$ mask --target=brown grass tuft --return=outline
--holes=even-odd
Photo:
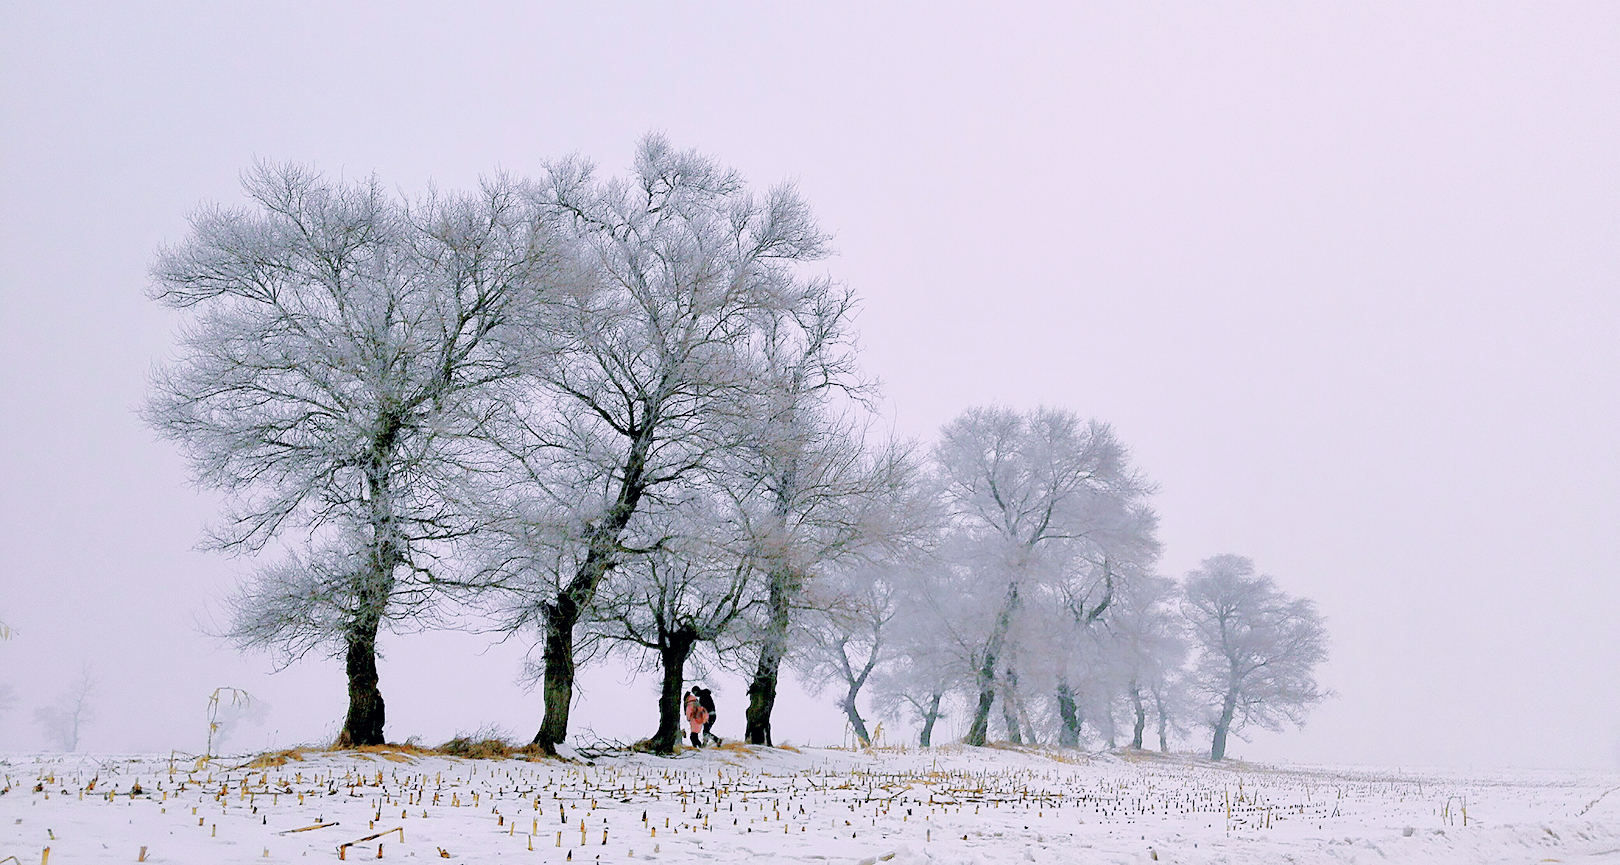
[[[301,762],[305,760],[305,754],[313,749],[298,747],[289,749],[262,753],[256,756],[245,765],[250,769],[262,769],[282,766],[291,761],[296,762]]]
[[[443,755],[471,759],[508,759],[515,749],[511,743],[499,738],[475,738],[467,736],[457,736],[440,746],[437,750]]]
[[[391,762],[408,763],[419,757],[444,756],[466,759],[495,759],[541,760],[549,758],[539,746],[532,744],[519,746],[500,736],[485,730],[471,735],[459,735],[437,747],[421,746],[414,738],[403,743],[391,743],[373,746],[343,747],[336,744],[325,747],[302,746],[284,750],[265,752],[254,757],[244,768],[259,769],[278,767],[293,761],[303,761],[311,754],[346,754],[366,759],[380,758]]]

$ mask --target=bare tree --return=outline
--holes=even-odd
[[[1131,748],[1142,749],[1149,713],[1158,710],[1160,749],[1166,751],[1169,722],[1165,698],[1172,693],[1172,685],[1185,661],[1188,651],[1184,622],[1173,605],[1177,587],[1172,579],[1145,575],[1141,578],[1126,582],[1117,594],[1106,628],[1108,661],[1118,670],[1133,721]]]
[[[862,748],[869,745],[872,739],[855,701],[876,670],[894,657],[896,648],[887,629],[901,609],[901,595],[912,587],[898,562],[857,566],[839,575],[838,585],[828,587],[837,597],[806,617],[805,642],[794,663],[812,694],[819,694],[826,685],[834,682],[843,690],[838,700]]]
[[[98,683],[90,667],[87,663],[68,689],[59,696],[54,704],[36,709],[34,715],[35,721],[41,728],[47,739],[62,750],[73,752],[77,750],[83,727],[94,719],[92,703],[98,689]]]
[[[928,557],[907,570],[904,590],[892,596],[898,610],[885,627],[886,640],[892,648],[892,662],[877,669],[872,676],[873,706],[878,712],[895,718],[909,713],[919,724],[919,746],[931,747],[937,722],[946,715],[947,701],[972,679],[972,655],[978,638],[961,627],[966,620],[977,618],[969,613],[976,600],[959,579],[962,572],[946,566],[939,557]]]
[[[483,584],[506,590],[499,617],[507,629],[535,628],[541,633],[545,715],[533,743],[549,751],[566,738],[575,677],[575,628],[587,614],[606,575],[638,552],[624,543],[643,504],[684,478],[704,474],[736,439],[728,435],[762,387],[755,344],[759,319],[766,311],[794,307],[804,289],[796,268],[825,254],[825,240],[792,187],[780,186],[761,197],[751,194],[737,174],[694,152],[675,152],[661,136],[648,136],[639,145],[632,177],[599,182],[588,164],[575,160],[554,166],[547,180],[530,191],[538,206],[569,221],[581,251],[579,288],[557,309],[557,342],[542,346],[546,359],[533,366],[532,389],[522,406],[490,422],[511,471],[509,484],[492,496],[502,501],[506,554],[496,555]]]
[[[1092,586],[1102,586],[1083,615],[1094,619],[1110,604],[1114,571],[1110,561],[1126,551],[1132,556],[1156,554],[1157,546],[1151,535],[1155,522],[1143,500],[1152,489],[1128,463],[1128,453],[1105,423],[1083,423],[1072,413],[1041,408],[1025,416],[1003,408],[971,409],[943,428],[934,455],[963,550],[984,589],[998,596],[990,620],[983,622],[975,657],[977,702],[966,742],[977,746],[986,742],[990,712],[998,690],[1017,693],[1007,662],[1020,611],[1031,595],[1045,603],[1092,597]],[[1009,720],[1017,715],[1016,707],[1006,707]]]
[[[654,753],[671,754],[679,737],[687,666],[701,644],[710,644],[722,657],[738,650],[739,624],[752,607],[763,600],[756,586],[760,575],[732,531],[717,516],[715,508],[689,500],[672,513],[656,515],[653,521],[663,530],[653,551],[626,560],[602,583],[593,614],[582,625],[581,649],[599,641],[638,660],[653,662],[661,673],[657,729],[649,741]]]
[[[1311,600],[1292,598],[1279,590],[1271,577],[1255,576],[1254,564],[1245,557],[1227,554],[1206,559],[1185,579],[1183,609],[1199,651],[1192,679],[1197,690],[1208,699],[1216,714],[1208,721],[1213,731],[1211,758],[1219,761],[1225,754],[1228,734],[1250,723],[1278,730],[1286,720],[1301,725],[1308,710],[1327,696],[1314,681],[1315,666],[1327,658],[1327,631]]]
[[[474,193],[403,202],[385,193],[378,180],[336,183],[298,166],[258,165],[243,180],[251,208],[204,207],[191,217],[191,233],[180,245],[162,250],[152,270],[156,300],[190,313],[181,357],[155,375],[144,416],[160,433],[183,446],[199,484],[226,492],[230,507],[211,533],[210,546],[232,554],[258,554],[277,541],[287,552],[260,570],[232,599],[228,637],[243,647],[275,650],[285,664],[319,648],[345,657],[350,704],[338,742],[349,745],[381,744],[385,714],[375,661],[379,628],[419,622],[434,600],[435,550],[473,529],[454,509],[451,491],[467,471],[465,437],[519,367],[496,336],[515,322],[532,323],[518,308],[537,302],[558,257],[548,229],[513,183],[496,178]]]
[[[871,442],[869,413],[872,386],[861,379],[856,366],[852,319],[857,299],[850,289],[824,281],[808,283],[795,306],[770,310],[762,317],[758,343],[763,391],[735,432],[736,447],[727,463],[737,511],[754,538],[756,553],[768,575],[768,602],[758,635],[759,652],[748,694],[746,738],[752,744],[769,744],[781,663],[789,646],[802,639],[801,614],[816,607],[817,581],[828,569],[847,568],[864,558],[881,557],[910,544],[933,518],[916,494],[917,464],[907,442]]]
[[[800,405],[793,428],[797,437],[776,440],[780,448],[758,447],[771,433],[748,438],[744,449],[744,481],[734,501],[750,531],[761,565],[767,572],[767,606],[757,634],[759,655],[750,687],[746,737],[753,744],[771,744],[771,714],[774,707],[781,661],[790,646],[814,643],[803,622],[805,615],[821,616],[830,610],[849,614],[862,604],[851,604],[846,585],[819,585],[831,572],[852,573],[866,565],[903,558],[935,518],[918,485],[918,468],[908,444],[891,442],[871,449],[849,421],[815,417],[811,407]]]

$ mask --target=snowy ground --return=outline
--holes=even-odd
[[[392,753],[307,754],[300,760],[250,769],[242,760],[204,763],[150,756],[14,755],[0,759],[0,864],[40,862],[47,846],[53,863],[139,861],[162,863],[258,863],[417,857],[542,863],[653,860],[675,863],[741,860],[912,864],[985,862],[1347,863],[1354,862],[1495,863],[1620,862],[1620,774],[1605,772],[1454,773],[1209,763],[1188,758],[1128,757],[953,747],[925,751],[753,750],[732,746],[662,759],[633,754],[586,761],[463,760]]]

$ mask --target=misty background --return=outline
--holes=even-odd
[[[466,187],[487,171],[537,172],[542,161],[578,152],[622,174],[638,137],[651,129],[736,167],[757,186],[793,179],[836,240],[828,271],[860,291],[863,366],[882,380],[892,427],[924,440],[968,405],[1057,406],[1109,421],[1154,482],[1169,577],[1223,551],[1250,556],[1288,592],[1318,601],[1334,641],[1318,680],[1338,693],[1298,732],[1256,735],[1230,752],[1251,759],[1418,765],[1588,767],[1620,764],[1620,293],[1620,7],[1596,4],[1094,5],[1033,10],[849,5],[795,11],[742,5],[575,7],[285,4],[228,10],[201,5],[60,4],[0,8],[0,617],[15,633],[0,645],[0,679],[16,696],[0,719],[0,749],[47,747],[32,711],[55,701],[89,666],[99,684],[80,750],[202,750],[209,694],[222,685],[249,690],[269,708],[226,744],[241,750],[331,738],[345,706],[341,664],[312,659],[272,675],[268,656],[239,655],[203,632],[245,563],[192,551],[216,503],[190,488],[181,456],[136,418],[151,365],[172,351],[178,318],[144,298],[155,248],[183,237],[187,212],[205,201],[239,202],[239,175],[256,157],[306,162],[334,176],[377,175],[402,191]],[[383,640],[389,739],[439,741],[492,723],[528,740],[540,720],[541,698],[514,685],[525,644],[438,631]],[[575,727],[622,739],[652,732],[656,681],[605,666],[584,669]],[[832,699],[786,694],[776,720],[777,741],[838,743],[845,725]],[[743,680],[718,679],[722,736],[741,733]]]

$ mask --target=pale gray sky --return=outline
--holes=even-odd
[[[0,747],[41,747],[29,716],[90,661],[104,684],[88,749],[201,748],[207,692],[233,684],[273,704],[266,727],[241,735],[238,747],[316,739],[334,730],[344,703],[339,665],[312,660],[280,674],[214,643],[196,625],[243,565],[190,551],[212,506],[187,486],[181,458],[134,417],[149,366],[169,349],[178,320],[142,298],[154,247],[183,235],[186,212],[203,200],[236,201],[238,173],[256,157],[305,161],[334,174],[377,174],[403,189],[465,186],[493,168],[534,173],[544,160],[579,151],[620,172],[637,137],[652,129],[732,163],[758,184],[794,178],[838,241],[830,271],[861,290],[866,366],[885,381],[897,429],[922,438],[970,404],[1059,405],[1111,421],[1158,484],[1168,575],[1220,551],[1249,555],[1288,590],[1316,598],[1331,622],[1335,654],[1320,678],[1339,693],[1302,731],[1234,746],[1241,757],[1399,764],[1612,766],[1620,755],[1620,285],[1620,8],[1612,4],[1055,4],[1045,10],[952,5],[614,4],[612,13],[574,3],[450,5],[6,3],[0,13],[0,617],[18,631],[0,650],[0,680],[17,688],[19,707],[0,719]],[[517,650],[465,635],[417,635],[384,645],[390,737],[437,739],[490,722],[532,736],[541,704],[513,687]],[[652,683],[586,673],[585,721],[618,736],[651,732]],[[842,724],[831,707],[790,711],[776,723],[787,739],[836,741]],[[720,710],[740,719],[741,685],[732,682]]]

